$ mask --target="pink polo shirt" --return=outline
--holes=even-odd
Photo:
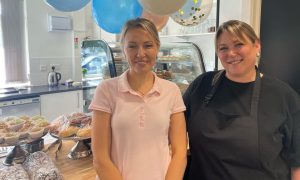
[[[179,112],[185,111],[185,108],[180,91],[175,83],[160,78],[155,75],[155,81],[152,89],[143,97],[133,90],[131,88],[128,83],[127,76],[128,70],[121,75],[121,76],[103,81],[97,88],[91,104],[89,108],[93,110],[100,110],[112,114],[111,119],[112,136],[111,153],[112,160],[121,173],[124,180],[164,180],[171,157],[169,147],[168,134],[171,114]]]

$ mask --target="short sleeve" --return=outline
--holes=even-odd
[[[95,93],[91,103],[89,107],[90,110],[98,110],[103,111],[108,113],[112,113],[112,97],[110,93],[111,93],[109,89],[109,84],[107,81],[103,81],[102,83],[98,85],[95,91]]]
[[[206,95],[211,89],[211,85],[212,79],[214,76],[218,71],[213,71],[205,73],[204,73],[198,76],[189,86],[185,92],[183,96],[183,100],[186,107],[185,116],[187,128],[189,126],[191,117],[191,112],[199,111],[198,110],[198,109],[202,104],[203,99]]]
[[[183,101],[181,93],[179,87],[175,84],[174,83],[175,88],[174,86],[174,101],[172,109],[172,114],[184,111],[186,110],[186,108]]]

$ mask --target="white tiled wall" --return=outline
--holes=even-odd
[[[29,76],[31,83],[31,85],[35,86],[39,85],[43,85],[47,84],[47,81],[48,73],[53,70],[51,68],[52,63],[59,66],[54,70],[56,71],[60,73],[61,73],[62,78],[59,83],[64,82],[68,79],[72,78],[72,57],[34,57],[30,59],[30,72]],[[41,66],[46,66],[46,70],[41,72],[40,67]]]

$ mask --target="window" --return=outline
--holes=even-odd
[[[0,87],[7,86],[8,84],[23,83],[28,82],[27,73],[26,45],[25,44],[25,30],[24,7],[24,0],[0,0],[0,10],[1,14],[0,23]]]

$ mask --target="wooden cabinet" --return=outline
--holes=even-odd
[[[83,95],[82,90],[77,90],[75,91],[69,91],[65,92],[57,93],[42,95],[40,96],[41,100],[41,115],[48,119],[50,121],[54,120],[54,119],[60,115],[64,114],[68,114],[74,112],[83,112]]]

